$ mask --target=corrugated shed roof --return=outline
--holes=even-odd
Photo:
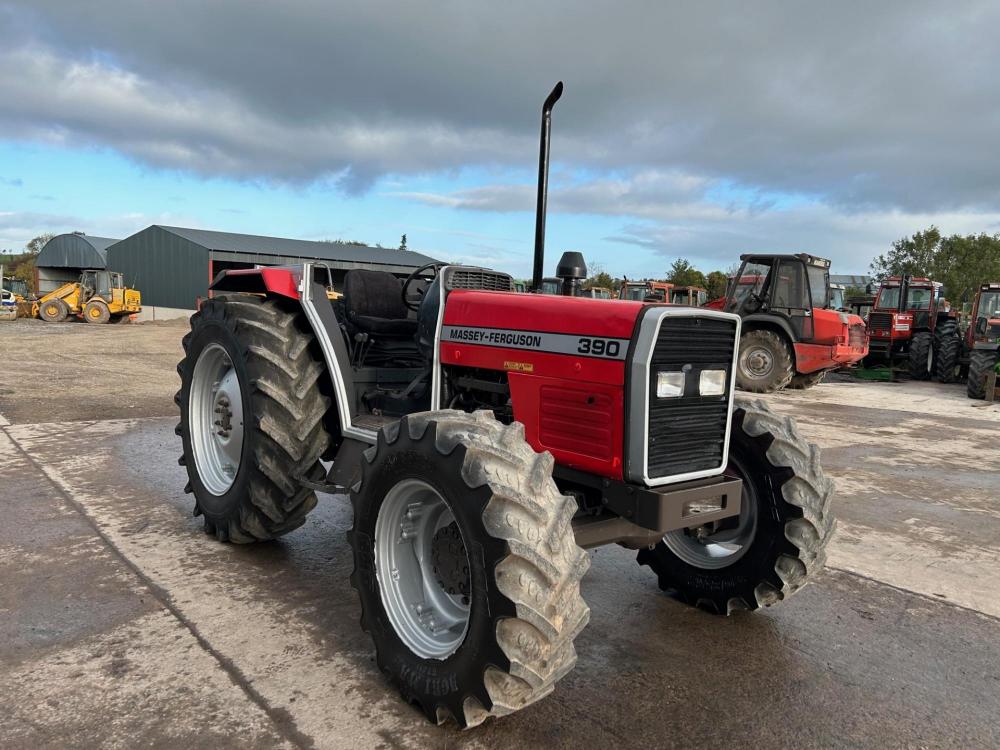
[[[848,286],[859,287],[863,288],[873,280],[870,276],[860,275],[830,274],[830,282],[841,284]]]
[[[58,235],[49,240],[41,250],[36,260],[36,266],[54,268],[103,269],[105,265],[106,249],[121,240],[73,232]]]
[[[162,230],[172,233],[211,250],[270,255],[311,258],[322,260],[354,262],[364,262],[413,267],[436,261],[432,258],[413,251],[403,251],[393,248],[380,248],[363,245],[291,239],[157,225]]]

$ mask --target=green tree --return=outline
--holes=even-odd
[[[927,229],[893,242],[891,251],[874,259],[870,267],[875,279],[880,282],[888,277],[905,275],[920,276],[932,276],[935,269],[935,260],[941,245],[941,235],[938,229],[933,225]]]
[[[964,236],[955,235],[942,239],[932,271],[932,278],[943,283],[949,300],[957,306],[971,302],[980,283],[1000,280],[1000,236],[981,234]]]
[[[404,232],[401,237],[400,243],[398,249],[402,251],[407,251],[407,236]]]
[[[708,297],[710,300],[724,297],[726,293],[728,284],[728,278],[725,272],[716,270],[709,273],[706,278],[706,286],[708,293]]]
[[[596,287],[601,287],[609,289],[616,292],[620,283],[608,273],[603,270],[598,270],[594,275],[590,276],[584,284],[584,288],[588,289]]]
[[[706,279],[703,273],[692,266],[686,259],[679,258],[672,263],[667,277],[667,281],[677,286],[693,286],[706,287],[707,283]]]

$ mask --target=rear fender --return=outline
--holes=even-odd
[[[255,269],[222,270],[208,288],[213,291],[223,291],[256,294],[273,294],[299,301],[299,284],[302,273],[291,269],[279,268],[261,268]]]

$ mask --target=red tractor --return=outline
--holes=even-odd
[[[977,294],[973,308],[971,322],[967,331],[964,342],[968,353],[967,393],[969,398],[982,399],[986,397],[986,380],[989,373],[996,368],[1000,357],[1000,289],[1000,283],[994,282],[981,285]]]
[[[437,264],[418,269],[403,282],[391,274],[367,270],[348,271],[341,298],[331,301],[322,264],[221,272],[212,285],[214,294],[192,318],[180,365],[179,434],[196,515],[204,516],[205,532],[222,541],[246,543],[275,539],[302,525],[321,492],[350,496],[354,521],[349,533],[362,625],[374,642],[378,667],[432,722],[453,719],[463,727],[518,710],[547,695],[576,662],[574,640],[590,619],[579,584],[590,563],[585,549],[612,543],[638,550],[638,563],[650,567],[660,586],[688,603],[722,614],[775,604],[798,590],[820,570],[835,522],[830,509],[832,483],[821,472],[818,449],[801,438],[791,419],[774,414],[764,404],[734,400],[740,317],[719,311],[626,301],[615,304],[575,296],[586,273],[580,254],[565,254],[558,267],[563,295],[517,294],[511,276],[484,268]],[[541,287],[549,124],[560,83],[544,104],[533,290]]]
[[[741,256],[742,267],[731,280],[726,298],[721,302],[711,302],[709,306],[740,315],[742,319],[742,330],[736,374],[738,386],[744,390],[761,393],[773,392],[786,387],[800,389],[816,385],[829,370],[853,364],[861,360],[867,352],[867,340],[864,321],[860,317],[829,308],[830,300],[829,274],[830,261],[807,254],[783,255],[752,254]]]
[[[927,380],[936,375],[941,382],[950,382],[954,379],[960,342],[958,316],[951,311],[944,298],[942,284],[923,277],[893,276],[881,283],[868,319],[870,342],[866,364],[907,362],[912,379]]]

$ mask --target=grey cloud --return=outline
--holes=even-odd
[[[435,6],[400,2],[344,4],[306,0],[278,3],[184,0],[168,3],[34,1],[7,5],[2,35],[0,132],[15,137],[110,145],[148,163],[205,173],[293,180],[333,179],[346,192],[365,191],[379,175],[446,170],[472,164],[531,168],[539,102],[556,78],[564,77],[568,89],[556,112],[555,159],[599,172],[678,171],[704,180],[727,179],[764,192],[806,193],[846,211],[993,209],[1000,199],[994,159],[999,101],[992,94],[1000,53],[994,39],[1000,7],[992,2],[885,2],[715,4],[646,2],[448,3]]]

